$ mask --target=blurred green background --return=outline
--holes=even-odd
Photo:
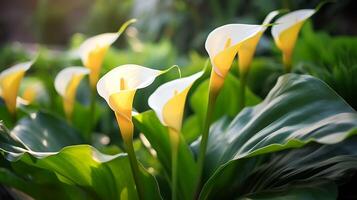
[[[27,72],[20,89],[20,97],[26,88],[35,84],[40,91],[36,96],[36,101],[31,105],[19,108],[20,118],[30,111],[44,111],[63,118],[62,99],[55,91],[53,84],[56,74],[65,67],[82,64],[75,52],[79,45],[87,38],[97,34],[108,32],[116,32],[125,21],[132,18],[139,19],[136,23],[130,26],[108,51],[103,64],[102,75],[118,65],[132,63],[159,69],[165,69],[173,65],[179,65],[184,76],[188,75],[203,69],[207,62],[208,56],[204,48],[206,37],[214,28],[229,23],[241,23],[260,24],[270,11],[281,9],[295,10],[315,7],[322,1],[318,0],[0,0],[0,71],[16,63],[29,60],[38,56],[34,66]],[[303,26],[294,51],[293,64],[295,73],[311,74],[323,80],[348,102],[353,108],[357,110],[357,25],[357,0],[336,0],[335,2],[326,4]],[[275,45],[269,27],[257,47],[256,55],[252,64],[248,79],[248,105],[255,105],[263,99],[273,86],[277,78],[284,73],[281,61],[281,53]],[[113,113],[103,99],[97,96],[97,110],[94,130],[93,145],[103,152],[114,154],[121,151],[116,145],[121,143]],[[197,108],[204,106],[202,102],[202,93],[207,90],[208,81],[201,80],[192,88],[186,108],[183,132],[185,139],[191,142],[199,136],[199,119]],[[223,115],[235,116],[239,111],[237,104],[239,79],[236,59],[222,91],[215,115],[217,119]],[[89,116],[89,92],[88,81],[82,81],[77,93],[77,100],[74,113],[73,126],[83,135],[91,129],[85,116]],[[148,110],[147,101],[148,97],[160,83],[178,77],[178,73],[173,70],[159,78],[154,84],[144,90],[139,90],[135,98],[135,108],[139,111]],[[0,98],[0,119],[10,128],[14,125],[3,103]],[[98,142],[108,137],[108,145]],[[149,161],[143,163],[148,166],[153,165]],[[145,154],[139,153],[139,157],[145,157]]]
[[[166,38],[182,55],[193,49],[203,53],[203,44],[208,33],[217,26],[228,23],[260,23],[269,11],[285,8],[291,10],[316,7],[320,1],[316,0],[199,0],[75,0],[13,0],[0,2],[0,44],[17,41],[21,42],[46,44],[56,46],[65,46],[69,44],[73,35],[78,32],[87,35],[93,35],[105,32],[116,31],[124,21],[130,18],[135,18],[139,20],[131,34],[137,34],[141,41],[147,41],[156,42]],[[356,35],[357,27],[353,25],[357,17],[356,10],[356,1],[350,0],[344,0],[326,5],[313,18],[315,29],[322,30],[334,35]],[[123,46],[127,45],[123,39],[116,44]]]
[[[184,76],[200,70],[204,67],[207,57],[204,46],[208,33],[217,27],[229,23],[246,23],[259,24],[270,11],[278,9],[287,9],[291,11],[298,9],[314,8],[322,1],[318,0],[162,0],[26,0],[12,0],[10,1],[0,1],[0,71],[18,62],[28,60],[39,54],[39,58],[26,76],[38,78],[45,83],[51,105],[57,96],[53,89],[53,80],[55,76],[62,68],[73,65],[82,65],[78,57],[74,52],[78,46],[84,39],[97,34],[116,31],[127,19],[138,18],[138,22],[129,27],[123,35],[115,43],[106,56],[103,66],[102,73],[106,72],[112,68],[121,64],[132,63],[154,68],[162,69],[177,64],[182,70]],[[294,71],[298,73],[307,73],[321,78],[340,94],[351,105],[357,109],[357,95],[354,91],[357,86],[357,79],[352,78],[357,76],[357,40],[355,36],[357,32],[355,24],[357,17],[357,2],[352,0],[344,0],[324,5],[303,27],[294,52]],[[274,44],[269,28],[259,43],[248,81],[250,89],[263,99],[274,84],[277,77],[282,74],[281,53]],[[137,108],[141,111],[147,108],[146,103],[138,103]],[[234,75],[239,76],[237,71],[236,60],[231,70]],[[86,98],[82,98],[81,91],[87,90],[79,90],[79,102],[86,104]],[[170,73],[163,81],[177,77],[177,73]],[[154,86],[143,95],[149,95],[156,86]]]

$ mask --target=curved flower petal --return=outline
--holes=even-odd
[[[162,124],[174,129],[178,132],[181,130],[182,121],[185,103],[188,92],[192,85],[196,80],[202,76],[203,72],[199,72],[187,77],[174,80],[166,83],[160,86],[149,98],[148,102],[149,106],[153,109],[160,120]]]
[[[205,45],[205,47],[208,53],[215,71],[221,76],[225,77],[230,67],[237,52],[238,48],[242,41],[246,40],[246,39],[251,37],[261,30],[262,26],[258,25],[234,24],[229,24],[217,28],[210,33],[207,38]]]
[[[212,31],[208,36],[205,45],[205,47],[209,55],[213,68],[214,74],[212,71],[211,84],[211,89],[214,91],[218,91],[223,84],[225,76],[226,76],[231,66],[235,56],[239,51],[239,56],[240,68],[242,72],[246,71],[251,61],[255,51],[256,46],[262,34],[266,29],[267,26],[270,22],[278,13],[278,11],[273,11],[267,15],[262,25],[233,24],[230,24],[219,27]]]
[[[229,24],[217,28],[210,33],[207,38],[205,45],[206,51],[208,52],[213,68],[211,75],[211,91],[217,92],[222,86],[225,78],[227,74],[238,51],[239,47],[244,40],[253,36],[263,28],[259,25],[233,24]]]
[[[120,34],[116,33],[103,33],[89,38],[83,42],[79,48],[79,53],[82,61],[85,66],[89,68],[92,68],[97,66],[100,60],[96,60],[91,57],[97,56],[99,57],[100,55],[93,55],[107,49],[110,45],[116,41]]]
[[[62,96],[64,103],[64,109],[67,117],[69,118],[73,112],[73,108],[74,104],[76,91],[78,86],[84,75],[89,74],[89,70],[83,67],[80,67],[75,66],[71,67],[68,67],[60,71],[57,75],[55,79],[55,88],[58,93]]]
[[[32,77],[27,77],[22,80],[22,82],[21,86],[19,90],[19,95],[21,98],[21,100],[22,104],[26,105],[34,103],[36,101],[40,101],[43,103],[47,101],[48,99],[47,93],[45,88],[43,84],[39,79]],[[18,99],[19,101],[19,96]]]
[[[107,51],[111,44],[115,42],[119,36],[119,34],[117,33],[105,33],[90,38],[83,42],[81,46],[79,48],[79,52],[83,65],[91,70],[90,73],[90,82],[92,87],[94,87],[99,77],[100,71],[104,57]]]
[[[17,94],[19,89],[20,83],[26,71],[30,68],[34,61],[29,61],[31,62],[26,62],[17,64],[5,70],[0,73],[0,85],[1,95],[5,102],[8,109],[10,113],[15,113],[16,108],[16,104]]]
[[[97,86],[97,90],[100,96],[104,98],[109,106],[115,113],[123,138],[126,140],[131,139],[133,131],[132,116],[132,105],[135,93],[137,89],[143,88],[148,86],[154,81],[156,77],[165,72],[165,71],[156,70],[133,64],[129,64],[125,65],[119,66],[110,71],[106,74],[98,81]]]
[[[97,82],[99,78],[100,71],[103,61],[105,55],[108,49],[118,38],[124,31],[128,26],[136,21],[135,19],[131,19],[123,24],[120,28],[118,32],[114,33],[105,33],[94,36],[84,41],[79,48],[79,52],[82,62],[84,66],[90,69],[90,83],[93,89],[95,87]]]
[[[257,44],[258,44],[261,37],[265,30],[266,30],[267,26],[275,16],[279,14],[279,12],[277,11],[271,11],[266,17],[261,26],[260,30],[256,32],[246,39],[241,42],[241,44],[238,49],[239,66],[240,74],[243,75],[247,73],[249,69],[249,67],[252,61],[256,48]]]
[[[104,98],[112,109],[112,110],[117,111],[115,104],[110,100],[110,96],[120,93],[131,91],[134,91],[138,89],[146,87],[154,81],[156,77],[163,73],[163,71],[157,70],[152,69],[137,65],[133,64],[128,64],[120,66],[113,69],[106,74],[98,81],[97,86],[97,90],[100,96]]]
[[[277,24],[273,26],[271,31],[275,41],[276,45],[283,51],[285,64],[290,64],[292,52],[296,42],[298,35],[299,32],[305,20],[312,16],[316,11],[315,9],[303,9],[301,10],[297,10],[289,13],[283,16],[276,20]]]
[[[267,26],[266,25],[270,24],[270,23],[273,19],[275,17],[279,14],[279,11],[277,10],[273,11],[271,11],[265,18],[263,22],[263,24],[265,27],[264,31],[265,29],[266,31]]]

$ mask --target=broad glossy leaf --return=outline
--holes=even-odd
[[[287,200],[285,199],[294,200],[335,200],[337,197],[337,189],[335,184],[331,183],[322,183],[318,184],[314,184],[297,187],[290,188],[286,190],[259,194],[249,196],[249,197],[242,198],[241,200]]]
[[[206,184],[204,190],[201,195],[201,199],[213,199],[216,197],[230,198],[261,193],[289,190],[290,187],[303,187],[310,184],[315,184],[324,181],[334,181],[338,184],[348,180],[349,176],[357,171],[357,149],[355,148],[357,144],[357,137],[353,136],[337,144],[327,144],[311,143],[299,149],[291,149],[269,154],[264,154],[257,156],[239,159],[230,162],[211,179]]]
[[[42,158],[34,161],[25,157],[24,160],[28,164],[55,172],[59,176],[62,181],[71,184],[71,183],[85,188],[91,194],[100,199],[117,199],[126,197],[128,199],[136,199],[137,197],[128,159],[126,154],[108,155],[102,154],[94,148],[88,145],[79,145],[75,146],[69,146],[62,149],[59,153]],[[141,167],[141,180],[145,187],[145,196],[155,199],[160,199],[160,197],[156,182],[154,178]]]
[[[227,118],[223,118],[211,127],[205,166],[205,178],[210,177],[202,192],[203,198],[208,197],[212,189],[216,187],[214,183],[230,185],[229,181],[222,183],[218,183],[217,178],[224,173],[235,171],[234,163],[239,161],[239,160],[292,148],[299,148],[313,141],[322,144],[334,144],[342,141],[349,136],[357,133],[357,114],[348,104],[323,82],[310,76],[304,75],[289,74],[280,77],[276,85],[263,102],[254,107],[244,109],[231,123]],[[193,147],[197,150],[198,141]],[[253,169],[254,165],[248,167]]]
[[[0,168],[0,180],[1,184],[11,187],[15,188],[27,194],[36,199],[52,199],[56,200],[67,199],[75,200],[80,199],[92,199],[90,196],[86,195],[82,189],[78,187],[59,182],[58,179],[50,179],[54,174],[49,175],[48,173],[42,173],[41,169],[32,169],[30,174],[24,174],[18,175],[17,169],[10,170],[6,168]],[[24,168],[31,168],[31,166],[22,163],[17,162],[15,167],[21,166]],[[58,182],[53,182],[55,180]]]
[[[26,148],[36,152],[55,152],[59,151],[63,147],[71,145],[84,143],[83,139],[81,138],[79,133],[70,126],[64,120],[43,112],[39,112],[37,113],[33,113],[26,117],[21,119],[17,124],[11,131],[11,136],[23,144]]]
[[[131,172],[129,162],[126,154],[107,155],[100,152],[92,146],[84,145],[66,146],[82,142],[76,132],[63,121],[48,114],[42,113],[34,113],[28,118],[22,119],[7,138],[2,140],[12,139],[11,148],[0,143],[2,152],[9,156],[6,157],[15,164],[19,162],[40,169],[54,173],[61,184],[72,185],[84,190],[86,194],[95,199],[137,199],[135,186]],[[151,199],[161,199],[155,178],[141,166],[141,180],[145,187],[145,196]],[[7,134],[4,130],[1,137]],[[12,152],[15,148],[16,152]]]
[[[136,127],[144,134],[150,143],[153,149],[155,149],[157,153],[157,156],[162,165],[164,170],[164,174],[171,176],[171,150],[168,130],[160,122],[153,111],[147,111],[135,116],[134,119]],[[192,153],[188,146],[183,137],[181,137],[178,153],[178,183],[180,199],[192,199],[194,195],[195,191],[195,187],[197,179],[197,167]]]
[[[11,135],[5,127],[0,122],[0,149],[3,154],[9,161],[1,159],[1,166],[7,168],[1,168],[0,179],[1,184],[18,189],[37,199],[52,199],[56,200],[65,199],[91,199],[81,188],[74,185],[69,185],[60,181],[59,180],[54,172],[29,165],[22,160],[22,157],[26,151],[26,148],[18,138],[12,138]]]
[[[229,74],[226,78],[224,85],[217,99],[214,114],[214,120],[218,119],[225,115],[232,117],[236,116],[239,111],[239,97],[240,83],[238,79],[231,74]],[[184,135],[189,135],[189,139],[199,137],[200,131],[202,129],[202,125],[205,119],[205,115],[207,106],[209,80],[205,80],[205,81],[201,83],[193,93],[190,101],[190,105],[194,112],[194,116],[190,116],[198,123],[186,123],[191,121],[185,122],[183,129]],[[261,100],[248,89],[250,88],[246,88],[246,92],[245,101],[247,106],[257,105]]]

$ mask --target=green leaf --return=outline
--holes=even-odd
[[[240,84],[239,80],[235,77],[233,75],[229,74],[226,78],[224,85],[217,99],[215,107],[214,115],[214,119],[218,119],[225,115],[233,117],[239,112],[239,94]],[[203,123],[205,119],[205,115],[208,101],[208,92],[209,80],[206,80],[200,84],[194,92],[190,100],[190,105],[194,112],[195,119],[194,119],[197,123],[194,124],[185,122],[183,127],[183,131],[185,135],[189,135],[189,138],[197,138],[201,132]],[[246,105],[249,106],[256,105],[261,101],[260,98],[255,95],[247,88],[246,91]]]
[[[31,190],[34,190],[33,186],[29,185],[29,187],[26,182],[19,177],[17,176],[9,170],[5,168],[0,168],[0,182],[5,185],[11,187],[24,191],[26,193],[31,193]]]
[[[357,143],[357,137],[355,136],[336,144],[327,144],[311,143],[299,149],[291,149],[269,154],[263,154],[258,156],[240,159],[232,161],[215,175],[214,182],[207,183],[203,190],[210,193],[202,192],[201,199],[213,199],[216,197],[227,199],[262,193],[267,193],[288,190],[292,187],[302,187],[315,184],[324,181],[334,181],[338,183],[342,183],[347,180],[349,176],[354,174],[357,169],[357,150],[355,147]]]
[[[331,36],[325,32],[320,32],[313,30],[312,23],[307,23],[302,30],[300,39],[294,50],[293,60],[296,64],[295,70],[306,74],[310,74],[321,79],[329,85],[355,109],[357,109],[357,95],[355,91],[357,84],[357,79],[354,78],[357,76],[357,57],[355,56],[357,53],[357,38],[349,36]]]
[[[0,150],[7,155],[8,160],[15,164],[20,163],[34,168],[43,169],[43,173],[47,171],[54,173],[57,177],[58,184],[72,185],[71,189],[83,189],[87,195],[97,199],[138,199],[127,155],[123,153],[114,155],[103,154],[93,147],[89,145],[83,145],[67,146],[81,142],[76,132],[62,120],[45,113],[33,113],[27,118],[20,120],[19,124],[12,130],[11,134],[2,129],[1,137],[5,137],[1,141],[12,139],[12,142],[0,143]],[[140,165],[141,179],[145,189],[145,196],[151,199],[161,199],[160,193],[155,178]],[[9,137],[5,138],[6,133]],[[9,144],[12,148],[8,148]],[[11,150],[18,150],[15,152]]]
[[[147,111],[134,117],[135,126],[144,134],[150,143],[153,149],[155,149],[157,153],[157,156],[163,167],[164,171],[164,175],[171,176],[171,150],[168,130],[160,122],[153,111]],[[181,137],[178,153],[178,188],[179,186],[178,194],[180,195],[180,199],[192,199],[195,193],[195,188],[197,181],[197,167],[192,153],[188,146],[183,137]]]
[[[253,62],[252,62],[248,77],[247,84],[251,90],[252,91],[256,94],[261,97],[265,97],[274,86],[279,76],[283,75],[283,71],[284,67],[281,62],[279,58],[278,62],[276,59],[269,57],[256,57],[258,58],[254,58]]]
[[[67,124],[67,122],[62,119],[46,113],[40,112],[36,113],[32,113],[29,117],[22,118],[13,129],[11,132],[12,136],[22,143],[26,148],[36,152],[56,152],[66,146],[84,143],[83,139],[80,136],[80,134]]]
[[[0,168],[0,183],[9,187],[15,188],[31,196],[36,199],[53,199],[57,200],[66,199],[71,199],[75,200],[80,199],[93,199],[84,193],[82,189],[72,185],[67,185],[58,181],[58,179],[52,179],[53,174],[43,173],[44,171],[40,169],[31,169],[31,174],[24,174],[18,175],[8,169],[4,168]],[[32,167],[23,163],[16,163],[15,166],[18,167],[20,166],[27,169]],[[19,173],[17,169],[14,168],[13,170]],[[57,180],[58,182],[54,182],[52,181]]]
[[[350,106],[323,82],[317,79],[307,75],[288,74],[280,77],[276,85],[268,95],[264,101],[257,106],[245,109],[231,122],[226,118],[221,119],[211,127],[209,140],[206,157],[204,176],[206,180],[209,178],[202,191],[201,198],[206,199],[214,189],[216,192],[218,188],[224,188],[231,184],[232,179],[239,178],[239,175],[234,176],[235,169],[235,163],[248,158],[293,148],[299,148],[311,142],[315,142],[323,144],[333,144],[341,142],[346,138],[357,133],[357,114]],[[230,177],[228,181],[218,182],[219,177]],[[254,170],[254,162],[252,166],[244,165],[249,169]],[[198,148],[198,141],[193,147]]]
[[[331,183],[326,183],[322,184],[315,185],[309,185],[301,187],[297,187],[291,188],[287,190],[267,193],[258,194],[243,198],[240,200],[287,200],[285,199],[294,200],[302,200],[300,199],[307,200],[335,200],[337,197],[337,189],[335,184]]]
[[[135,186],[131,172],[129,162],[126,154],[108,155],[102,154],[94,148],[88,145],[67,146],[57,154],[48,156],[44,158],[33,161],[33,159],[25,159],[25,162],[31,165],[52,171],[64,178],[69,182],[85,188],[90,192],[96,194],[98,199],[119,199],[121,195],[126,195],[130,199],[136,199],[137,197]],[[159,193],[155,179],[142,168],[141,169],[141,180],[145,187],[145,196],[155,199],[160,199]]]

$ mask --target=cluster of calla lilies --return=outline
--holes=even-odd
[[[84,67],[75,66],[66,68],[59,72],[54,82],[55,89],[63,97],[63,107],[66,117],[70,121],[74,105],[77,87],[85,75],[89,75],[89,83],[93,91],[97,90],[100,96],[103,97],[115,114],[130,162],[131,167],[139,197],[143,198],[143,187],[140,181],[138,165],[132,143],[133,139],[134,127],[132,119],[133,101],[136,90],[149,86],[156,78],[171,69],[161,71],[133,64],[128,64],[116,67],[100,78],[101,67],[105,55],[109,47],[134,20],[130,20],[124,24],[117,33],[105,33],[90,38],[83,42],[78,51]],[[287,73],[291,70],[291,58],[298,34],[305,20],[315,13],[317,9],[305,9],[291,12],[282,16],[273,23],[270,22],[278,15],[279,11],[270,12],[261,25],[235,24],[228,24],[217,28],[208,35],[205,45],[212,65],[212,69],[210,77],[209,96],[205,123],[202,133],[200,152],[198,156],[199,176],[201,176],[207,144],[209,127],[212,120],[212,112],[216,99],[233,62],[238,54],[239,69],[242,88],[242,100],[244,108],[244,86],[255,51],[257,44],[267,27],[272,26],[271,30],[275,43],[282,52],[284,65]],[[192,85],[203,75],[203,71],[189,76],[170,81],[158,87],[148,100],[148,104],[152,108],[163,125],[167,127],[172,147],[172,198],[177,199],[177,149],[180,141],[179,136],[181,129],[186,98]],[[35,61],[21,63],[3,71],[0,75],[0,93],[5,102],[9,112],[15,115],[16,111],[17,94],[21,80],[26,72]]]

